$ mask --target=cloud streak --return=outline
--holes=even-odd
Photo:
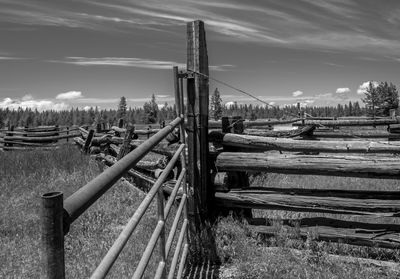
[[[70,92],[61,93],[56,96],[56,99],[63,100],[69,100],[74,99],[81,98],[83,97],[82,92],[78,91],[68,91]]]
[[[4,98],[3,101],[0,101],[0,107],[1,109],[5,109],[7,108],[12,110],[16,110],[20,108],[25,109],[29,108],[33,110],[43,111],[46,110],[54,110],[58,111],[62,110],[66,110],[70,108],[69,105],[66,104],[62,102],[61,103],[55,102],[51,100],[41,99],[43,100],[35,100],[30,97],[30,98],[15,99],[9,98]]]
[[[147,69],[167,70],[171,70],[173,66],[177,66],[180,68],[186,68],[186,64],[181,62],[158,60],[148,59],[129,57],[101,57],[97,58],[79,57],[66,57],[66,60],[52,60],[48,62],[71,64],[73,65],[86,66],[108,66],[131,67]],[[221,65],[210,65],[208,69],[215,71],[228,71],[236,66],[229,64],[223,64]]]

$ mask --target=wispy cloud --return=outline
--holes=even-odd
[[[336,93],[339,94],[347,94],[351,92],[350,88],[337,88]]]
[[[39,111],[50,110],[56,110],[56,111],[69,109],[70,107],[69,105],[62,102],[55,102],[51,100],[44,99],[36,100],[31,97],[31,96],[28,98],[24,98],[20,99],[14,98],[4,98],[3,101],[0,101],[0,108],[4,109],[7,108],[13,110],[20,108],[24,109],[29,108],[35,110],[35,109]]]
[[[82,92],[78,91],[68,91],[70,92],[61,93],[56,96],[56,99],[65,100],[69,100],[74,99],[81,98],[83,97]]]
[[[10,61],[15,60],[25,60],[30,58],[21,57],[9,56],[0,56],[0,61],[3,60],[3,61],[10,60]]]
[[[119,57],[104,57],[98,58],[76,57],[67,57],[65,61],[56,61],[59,62],[83,66],[114,66],[131,67],[151,69],[171,69],[173,66],[184,67],[187,65],[185,64],[172,61],[166,61],[146,59],[139,58]]]
[[[298,90],[292,93],[293,98],[294,97],[298,97],[304,94],[303,93],[303,92],[299,90]]]
[[[79,57],[67,57],[63,60],[52,60],[48,62],[61,63],[83,66],[110,66],[131,67],[149,69],[167,70],[171,70],[173,66],[177,66],[180,68],[186,68],[186,64],[184,63],[173,61],[168,61],[148,59],[129,57],[101,57],[97,58]],[[209,68],[212,71],[228,71],[236,66],[229,64],[223,64],[221,65],[210,65]]]

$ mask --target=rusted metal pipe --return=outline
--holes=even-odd
[[[174,277],[175,271],[178,261],[180,252],[182,249],[183,244],[184,242],[184,238],[186,231],[188,223],[188,221],[189,220],[185,219],[182,225],[181,229],[175,250],[172,262],[171,263],[170,271],[168,275],[168,279],[173,279]]]
[[[42,267],[41,278],[50,279],[65,279],[64,243],[63,220],[63,193],[59,192],[49,192],[41,196],[42,203],[41,218],[42,223],[41,240],[42,244],[41,257]]]
[[[186,194],[183,194],[180,204],[177,211],[172,225],[169,233],[167,241],[165,251],[166,249],[166,256],[168,257],[173,241],[174,238],[177,230],[178,223],[183,211],[183,209],[186,204],[187,198]]]
[[[178,117],[152,137],[151,138],[129,153],[124,157],[80,189],[73,194],[64,201],[64,207],[69,216],[69,222],[73,222],[75,220],[89,207],[100,197],[120,178],[131,168],[138,162],[156,145],[178,125],[182,120],[182,118]]]
[[[105,278],[105,277],[113,265],[115,261],[126,244],[141,219],[152,201],[162,186],[169,173],[177,161],[180,155],[184,148],[184,145],[182,144],[174,156],[170,161],[166,167],[164,173],[162,173],[139,206],[118,237],[90,278],[93,279]],[[133,151],[119,161],[116,164],[122,161],[130,155]],[[108,170],[112,168],[111,166]]]

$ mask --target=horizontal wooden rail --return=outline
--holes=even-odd
[[[321,212],[341,214],[379,215],[394,216],[400,211],[400,200],[359,199],[346,198],[340,197],[336,197],[301,195],[293,195],[270,191],[254,190],[256,191],[246,190],[245,191],[237,190],[225,193],[216,193],[215,196],[216,203],[221,206],[237,207],[244,208],[274,209],[294,211],[313,212]]]
[[[244,128],[245,127],[264,126],[274,125],[287,124],[289,124],[294,123],[303,119],[299,118],[294,118],[296,119],[282,120],[263,120],[249,121],[247,120],[243,121]],[[208,125],[209,129],[218,129],[222,128],[222,121],[217,121],[209,120]]]
[[[70,133],[73,132],[78,131],[78,128],[72,128],[68,130],[58,130],[47,132],[49,131],[41,132],[42,131],[37,132],[33,132],[15,131],[7,131],[3,134],[13,135],[16,135],[30,137],[37,137],[52,136],[56,134]],[[1,133],[0,136],[2,135]]]
[[[58,140],[63,139],[76,137],[78,135],[74,134],[69,134],[71,135],[50,136],[42,137],[35,137],[15,136],[5,136],[4,139],[6,141],[11,141],[16,142],[20,141],[27,142],[36,142],[34,143],[42,142],[46,142]]]
[[[315,126],[310,125],[312,126],[306,126],[298,129],[283,131],[278,131],[263,129],[245,129],[243,133],[244,134],[257,136],[270,137],[290,138],[302,136],[310,136],[312,135],[314,130],[315,130]],[[212,137],[213,132],[211,132],[210,135]]]
[[[216,165],[219,171],[260,171],[293,174],[310,174],[340,176],[359,177],[382,178],[394,178],[398,179],[400,174],[400,162],[397,158],[389,159],[377,157],[373,158],[366,156],[342,156],[302,155],[272,155],[263,153],[223,152],[217,156]]]
[[[245,218],[249,225],[267,226],[269,225],[278,224],[305,227],[326,226],[340,228],[357,228],[370,231],[384,230],[400,232],[400,217],[394,217],[366,215],[354,215],[352,216],[346,216],[347,220],[340,219],[332,217],[306,217],[297,219],[267,218]]]
[[[375,119],[368,119],[346,120],[305,120],[304,123],[300,122],[296,122],[291,125],[295,126],[312,125],[317,125],[329,127],[342,126],[376,126],[394,124],[398,124],[400,123],[400,119],[398,116],[397,118]]]
[[[400,139],[400,134],[394,134],[387,132],[389,131],[381,130],[339,130],[335,131],[329,130],[325,131],[319,130],[315,130],[312,134],[313,137],[320,138],[346,138],[344,139],[352,138],[356,138],[354,139],[361,138],[391,138],[396,139],[394,138]]]
[[[316,235],[317,240],[324,241],[341,242],[354,245],[379,247],[383,248],[396,249],[400,248],[400,240],[397,233],[390,232],[390,230],[386,232],[381,230],[373,231],[345,228],[336,228],[325,226],[321,226],[317,227],[301,227],[296,229],[298,234],[305,240],[311,234]],[[268,226],[249,226],[258,233],[262,233],[268,235],[275,235],[277,230],[276,227]],[[284,226],[283,227],[286,231],[290,230],[290,227]]]
[[[183,118],[178,117],[140,146],[140,148],[135,149],[120,160],[73,194],[65,200],[64,207],[69,216],[68,215],[70,224],[76,219],[92,204],[116,182],[120,178],[142,158],[156,145],[176,127],[180,124]]]
[[[182,144],[175,155],[169,162],[164,171],[157,180],[153,187],[152,187],[131,218],[117,239],[107,253],[103,259],[90,278],[104,278],[107,274],[132,234],[152,201],[160,189],[163,184],[165,180],[176,163],[179,157],[185,146]],[[120,162],[126,158],[131,155],[132,151],[111,167],[108,170],[112,168]],[[162,226],[160,230],[163,228],[163,223]]]
[[[274,150],[294,152],[316,152],[339,153],[400,153],[400,144],[392,143],[385,143],[365,141],[353,141],[349,142],[341,141],[327,141],[297,140],[282,138],[275,138],[255,136],[235,134],[229,133],[225,134],[214,132],[215,136],[223,145],[258,150]]]

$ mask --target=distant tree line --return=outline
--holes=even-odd
[[[170,106],[166,103],[163,105],[159,106],[153,93],[149,102],[146,102],[143,107],[127,108],[126,97],[121,97],[117,109],[99,109],[96,107],[85,110],[76,108],[68,110],[59,111],[49,110],[40,112],[29,108],[24,109],[20,108],[16,110],[4,109],[0,109],[0,129],[12,125],[22,127],[26,126],[31,127],[43,125],[58,125],[62,126],[83,125],[90,125],[96,123],[108,123],[115,126],[122,117],[126,123],[161,124],[165,121],[173,120],[176,116],[175,105]],[[362,106],[358,101],[345,104],[339,104],[335,106],[308,106],[303,109],[307,114],[316,117],[328,117],[361,116],[366,115],[387,116],[389,113],[389,109],[399,109],[399,102],[397,88],[391,83],[383,82],[379,84],[374,84],[370,83],[364,98]],[[243,104],[239,104],[235,103],[229,107],[223,106],[219,91],[217,88],[210,97],[210,119],[219,119],[223,116],[242,116],[243,118],[252,120],[273,118],[276,119],[289,119],[298,116],[299,111],[297,105],[285,106],[274,106]]]

